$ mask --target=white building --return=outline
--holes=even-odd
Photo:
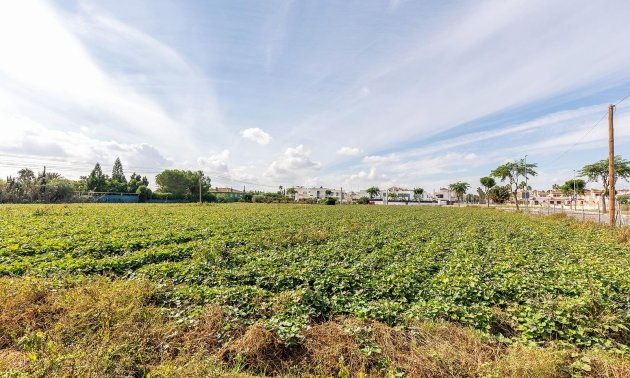
[[[335,198],[340,201],[342,200],[344,196],[342,190],[338,189],[319,187],[318,188],[310,187],[311,188],[298,186],[298,187],[293,188],[297,191],[294,197],[295,201],[305,200],[309,199],[318,200],[327,197],[331,197]]]
[[[437,191],[435,190],[429,195],[430,199],[436,201],[440,204],[446,204],[457,201],[458,199],[456,193],[447,188],[441,188]]]

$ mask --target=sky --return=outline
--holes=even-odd
[[[211,177],[214,186],[267,190],[300,185],[358,190],[373,186],[423,187],[428,192],[460,180],[470,183],[472,190],[480,185],[478,179],[505,162],[524,158],[537,165],[538,176],[529,179],[534,188],[545,189],[570,179],[582,166],[607,157],[608,135],[607,104],[617,104],[615,115],[616,153],[630,159],[630,100],[620,101],[630,94],[630,2],[573,0],[411,1],[361,1],[277,0],[260,1],[72,0],[46,1],[22,0],[0,2],[0,177],[14,175],[21,167],[56,171],[73,180],[88,173],[98,161],[107,173],[119,156],[128,175],[135,171],[150,177],[167,168],[202,170]]]

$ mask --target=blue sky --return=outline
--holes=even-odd
[[[0,9],[0,175],[14,174],[22,165],[37,169],[45,165],[71,178],[87,174],[97,160],[108,169],[119,155],[129,175],[133,170],[152,176],[163,168],[203,169],[218,184],[262,189],[296,185],[321,185],[355,190],[373,185],[437,188],[462,179],[477,187],[479,178],[501,163],[528,155],[528,160],[538,163],[540,175],[530,182],[543,189],[572,177],[574,169],[607,156],[607,122],[595,123],[605,114],[607,106],[630,94],[630,38],[630,3],[622,1],[296,1],[21,1],[1,3]],[[630,159],[630,99],[618,105],[616,116],[617,152]]]

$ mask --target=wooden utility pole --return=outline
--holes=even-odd
[[[614,136],[613,117],[614,105],[609,104],[608,109],[609,137],[609,204],[609,224],[613,227],[615,224],[615,181],[614,158]]]

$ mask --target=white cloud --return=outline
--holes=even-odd
[[[361,149],[354,147],[343,147],[339,149],[338,149],[336,153],[339,155],[351,156],[355,156],[361,153],[362,151]]]
[[[350,177],[350,181],[361,180],[368,181],[383,180],[387,179],[387,175],[382,174],[378,175],[375,167],[371,167],[369,171],[362,170],[356,174],[351,175]]]
[[[371,91],[369,87],[363,86],[365,87],[362,87],[359,93],[360,97],[366,97],[370,95]]]
[[[77,178],[88,173],[91,166],[97,161],[106,166],[118,157],[123,161],[126,171],[151,172],[170,166],[172,162],[168,159],[154,146],[146,143],[125,143],[114,140],[102,140],[95,138],[85,131],[64,131],[48,128],[26,117],[20,116],[9,116],[0,111],[0,124],[13,126],[3,131],[3,136],[0,140],[0,152],[3,156],[2,162],[11,162],[10,167],[4,167],[3,171],[9,174],[24,166],[33,168],[46,165],[70,178]]]
[[[273,161],[265,173],[266,176],[273,177],[293,176],[307,170],[316,170],[320,168],[321,164],[317,162],[313,162],[310,157],[310,152],[304,149],[303,145],[299,145],[294,148],[287,148],[283,155],[277,160]]]
[[[400,160],[400,156],[396,154],[392,153],[393,154],[385,155],[373,155],[365,156],[362,160],[363,163],[374,164],[390,163],[399,161]]]
[[[221,153],[209,155],[208,157],[200,157],[197,161],[199,165],[213,172],[218,173],[229,173],[228,162],[230,155],[229,150],[223,150]]]
[[[269,143],[272,138],[268,133],[259,128],[248,128],[240,132],[240,135],[244,138],[251,140],[259,144],[264,145]]]

